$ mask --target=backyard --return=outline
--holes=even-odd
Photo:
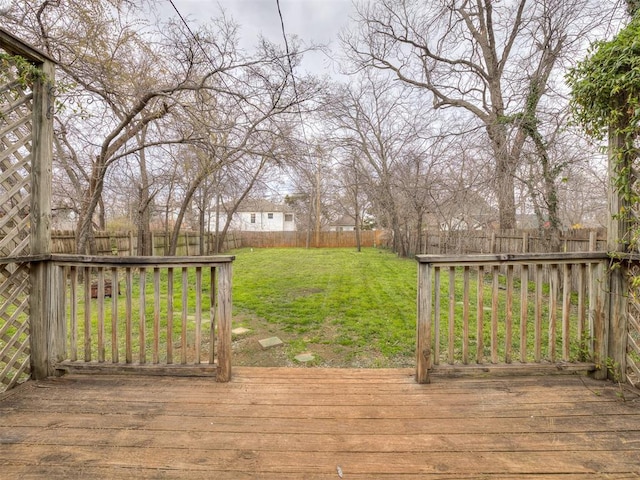
[[[365,249],[361,252],[347,249],[248,249],[235,251],[234,274],[234,328],[243,327],[250,331],[234,336],[234,365],[293,366],[303,364],[294,357],[310,353],[314,358],[304,357],[306,365],[333,367],[402,367],[415,365],[417,262],[399,257],[385,250]],[[579,321],[577,292],[567,296],[567,324],[559,321],[563,315],[561,302],[555,303],[555,315],[550,315],[550,286],[548,282],[527,282],[525,296],[528,321],[521,324],[522,286],[519,279],[512,281],[515,293],[511,305],[511,315],[507,317],[507,277],[499,269],[468,272],[466,294],[461,268],[455,276],[442,275],[438,295],[441,299],[438,362],[458,362],[463,358],[489,358],[495,343],[496,361],[512,357],[535,362],[551,358],[565,346],[570,361],[589,361],[587,327]],[[278,347],[263,349],[258,340],[276,336],[284,343]],[[482,325],[478,327],[478,303],[482,305]],[[449,359],[446,347],[449,343],[452,347]],[[479,346],[477,340],[480,329],[482,338]],[[479,277],[483,284],[478,288]]]
[[[415,365],[416,337],[417,262],[380,249],[264,249],[233,250],[232,277],[232,364],[246,366],[306,366],[372,368],[410,367]],[[558,264],[532,271],[531,276],[521,277],[515,267],[446,267],[442,273],[438,268],[433,283],[437,295],[433,294],[434,316],[434,363],[483,363],[489,358],[493,362],[590,361],[590,330],[586,308],[586,266],[572,269]],[[216,298],[216,269],[203,266],[160,268],[152,262],[137,268],[77,269],[58,271],[66,281],[68,349],[70,361],[118,362],[119,357],[129,362],[211,363],[216,334],[212,299]],[[278,345],[263,345],[268,339]],[[102,295],[97,289],[104,284]]]
[[[309,352],[316,358],[305,365],[343,367],[401,367],[414,365],[417,266],[413,260],[399,258],[391,252],[370,248],[357,252],[351,249],[242,249],[231,252],[236,258],[233,267],[234,328],[245,327],[251,331],[241,335],[234,335],[233,365],[274,366],[291,366],[300,365],[295,356]],[[283,345],[264,350],[257,340],[274,336],[283,340]]]

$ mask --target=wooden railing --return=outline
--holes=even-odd
[[[607,342],[608,327],[605,312],[607,299],[606,272],[608,257],[606,253],[574,253],[570,254],[528,254],[460,256],[420,255],[416,257],[419,263],[416,378],[419,383],[428,383],[430,371],[459,374],[471,372],[507,371],[511,373],[593,370],[596,377],[606,378]]]
[[[231,256],[197,257],[92,257],[53,255],[51,267],[53,327],[51,351],[56,352],[55,368],[69,371],[79,369],[109,372],[129,372],[142,371],[153,374],[216,375],[216,381],[229,381],[231,373]]]

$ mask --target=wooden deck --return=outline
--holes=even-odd
[[[416,385],[411,370],[360,370],[235,368],[232,382],[223,385],[208,378],[73,375],[28,383],[0,396],[0,478],[76,478],[303,479],[344,479],[563,478],[640,478],[640,399],[635,391],[627,391],[623,402],[615,385],[578,376],[436,379],[429,385]]]

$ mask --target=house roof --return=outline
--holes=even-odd
[[[354,218],[349,215],[345,215],[337,220],[338,221],[332,222],[333,227],[334,226],[355,226],[356,223]]]
[[[241,203],[236,212],[282,212],[291,213],[294,211],[286,205],[273,202],[269,200],[263,199],[249,199],[251,200],[246,200]]]

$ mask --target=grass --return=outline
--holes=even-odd
[[[296,249],[237,250],[234,266],[234,304],[237,317],[251,319],[246,326],[257,329],[260,324],[272,325],[270,331],[287,335],[288,357],[303,351],[315,351],[323,345],[332,345],[334,355],[342,355],[340,365],[352,365],[354,358],[374,357],[378,366],[407,365],[413,363],[415,352],[416,292],[417,263],[413,260],[401,259],[386,251],[366,249],[359,253],[352,250],[328,249],[308,250]],[[557,299],[553,343],[549,323],[549,283],[541,284],[542,297],[538,338],[534,320],[536,289],[532,280],[527,286],[526,360],[536,361],[536,341],[539,345],[539,359],[550,359],[553,346],[556,360],[562,357],[562,313],[561,294]],[[520,279],[514,277],[513,320],[511,336],[507,338],[506,324],[506,278],[501,273],[498,277],[497,340],[496,349],[500,362],[505,360],[508,343],[514,362],[520,357]],[[489,269],[482,277],[483,306],[482,355],[485,361],[491,358],[492,285],[493,273]],[[471,270],[469,281],[468,359],[473,363],[477,355],[477,270]],[[462,357],[463,342],[462,269],[456,269],[454,309],[454,359],[458,363]],[[448,362],[449,280],[448,270],[441,274],[440,353],[440,362]],[[571,294],[570,321],[570,360],[586,360],[585,338],[578,338],[577,319],[577,294]]]
[[[557,292],[557,306],[555,312],[555,325],[553,329],[555,342],[551,341],[549,305],[550,288],[548,283],[541,284],[541,306],[540,311],[539,338],[536,337],[535,314],[536,282],[531,281],[526,285],[527,293],[527,308],[526,339],[524,356],[528,362],[536,361],[536,342],[539,346],[539,359],[548,361],[552,356],[552,345],[555,350],[555,359],[562,358],[562,304],[561,291]],[[512,327],[511,336],[507,339],[506,315],[506,275],[498,274],[498,289],[496,350],[499,361],[506,361],[507,344],[509,344],[511,359],[515,362],[520,356],[520,334],[521,284],[516,275],[513,284],[512,311]],[[491,358],[492,323],[492,296],[493,274],[490,270],[485,269],[482,279],[482,350],[481,355],[485,361]],[[469,361],[474,362],[477,355],[478,344],[477,333],[477,291],[478,277],[477,270],[470,269],[468,302],[469,306],[468,343]],[[454,361],[461,361],[463,346],[463,290],[462,269],[457,267],[455,276],[454,321]],[[570,322],[569,345],[569,361],[586,361],[589,354],[585,350],[586,337],[578,338],[577,294],[571,292],[569,318]],[[440,361],[444,363],[450,360],[448,356],[449,288],[449,271],[442,271],[440,295],[441,301],[440,328]]]
[[[235,251],[233,299],[235,314],[242,317],[257,318],[280,329],[295,340],[292,353],[313,348],[315,344],[348,347],[346,362],[362,353],[368,352],[388,360],[401,356],[404,362],[412,360],[415,346],[416,277],[417,269],[415,261],[399,258],[390,252],[374,249],[365,249],[360,253],[350,249],[246,249]]]
[[[415,350],[417,262],[400,258],[390,252],[371,248],[358,252],[352,249],[243,249],[230,252],[237,257],[233,265],[233,327],[248,327],[252,333],[235,339],[233,358],[234,364],[253,365],[292,365],[298,353],[313,352],[317,365],[386,367],[414,365]],[[179,346],[183,328],[192,348],[195,331],[195,268],[189,268],[188,275],[186,323],[181,323],[182,273],[178,268],[174,273],[174,289],[173,344]],[[505,359],[506,345],[510,342],[514,361],[519,357],[520,282],[514,278],[513,319],[512,336],[507,340],[505,321],[506,278],[499,274],[498,307],[498,352],[501,360]],[[455,361],[460,362],[463,343],[462,269],[455,269],[454,342]],[[492,273],[486,271],[482,279],[483,303],[483,358],[489,360],[491,353],[491,309]],[[472,269],[469,280],[469,334],[467,343],[470,363],[475,361],[478,345],[476,336],[477,272]],[[147,361],[152,357],[154,316],[153,271],[148,269],[146,277],[145,331],[144,344]],[[132,348],[134,362],[140,355],[141,333],[139,272],[133,272],[132,306]],[[441,274],[440,361],[447,362],[448,326],[448,271]],[[159,279],[160,290],[159,328],[160,362],[164,361],[164,346],[167,341],[167,305],[168,279],[166,269],[161,269]],[[541,358],[548,358],[550,351],[548,285],[543,285],[540,332]],[[531,281],[528,286],[527,360],[533,361],[535,349],[534,311],[535,285]],[[209,327],[209,269],[203,269],[202,337],[207,340]],[[583,339],[576,338],[576,298],[574,294],[571,307],[572,330],[571,351],[572,361],[584,356]],[[82,288],[78,287],[78,354],[84,351],[84,309]],[[119,300],[118,338],[120,357],[124,358],[125,300],[122,294]],[[257,345],[257,339],[278,335],[285,342],[284,348],[263,352]],[[109,361],[111,318],[111,300],[104,299],[106,361]],[[97,358],[97,299],[92,299],[91,306],[92,358]],[[562,350],[561,321],[561,303],[558,297],[555,348],[559,358]],[[179,361],[184,351],[174,350],[174,361]],[[206,354],[208,347],[205,342],[201,352]],[[124,295],[124,278],[120,275]]]
[[[141,341],[144,340],[144,352],[147,362],[152,361],[154,346],[154,318],[155,310],[153,290],[154,274],[153,269],[146,269],[145,286],[144,322],[140,322],[142,307],[140,303],[141,279],[140,270],[134,269],[132,273],[131,330],[131,346],[133,361],[137,361],[141,356]],[[180,338],[184,327],[189,348],[193,346],[193,341],[195,333],[196,269],[191,267],[187,271],[187,282],[184,290],[185,308],[185,322],[182,324],[183,308],[183,282],[181,269],[173,269],[173,312],[171,329],[174,347],[174,362],[180,362],[187,353],[181,350]],[[100,300],[93,298],[90,304],[91,359],[96,360],[99,356],[97,341],[98,335],[98,304],[102,302],[104,313],[104,348],[107,361],[111,360],[112,308],[111,297]],[[159,269],[160,308],[158,318],[158,353],[160,362],[166,361],[166,347],[168,336],[168,318],[167,297],[169,282],[167,269]],[[120,361],[124,361],[126,352],[126,279],[124,270],[120,268],[119,281],[121,293],[118,297],[118,317],[116,326],[118,333],[118,348]],[[85,320],[84,283],[80,281],[77,288],[77,336],[76,349],[80,358],[84,358],[85,332],[84,324]],[[202,268],[201,308],[202,314],[201,334],[204,340],[209,338],[210,280],[208,269]],[[67,305],[67,316],[70,316],[70,300]],[[110,272],[105,272],[105,280],[110,279]],[[66,329],[71,335],[71,326]],[[202,353],[207,354],[206,348]]]

